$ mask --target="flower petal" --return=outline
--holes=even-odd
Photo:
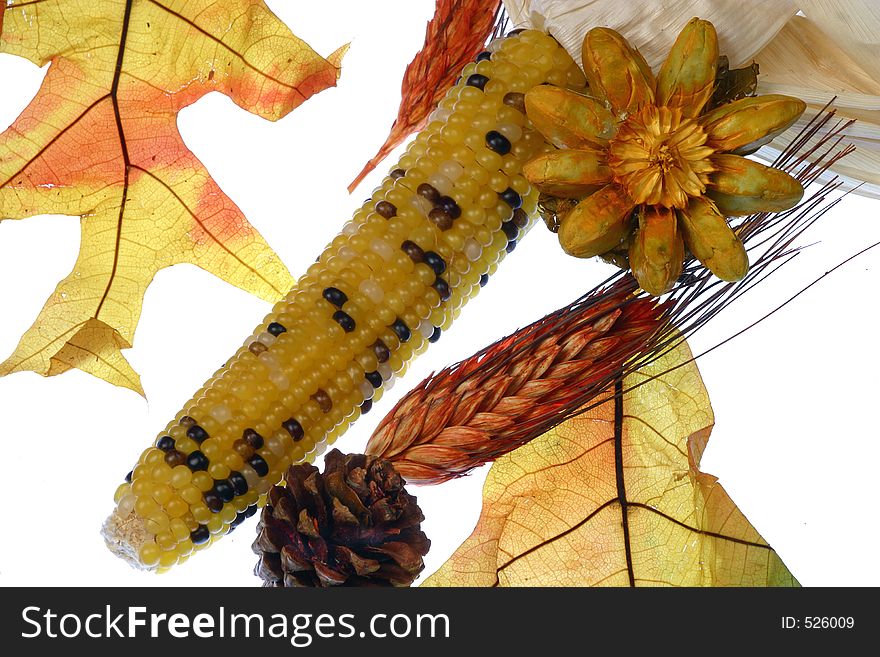
[[[583,36],[588,29],[598,25],[609,27],[623,34],[643,55],[651,67],[656,69],[664,60],[677,34],[688,20],[696,16],[713,23],[718,31],[721,52],[729,56],[733,68],[747,64],[777,33],[798,10],[797,2],[790,0],[646,0],[638,2],[626,2],[619,0],[503,0],[516,27],[536,27],[550,32],[576,60],[581,52]]]
[[[717,170],[711,175],[708,195],[716,204],[720,212],[727,216],[742,216],[762,212],[780,212],[794,207],[802,198],[804,190],[799,182],[784,172],[735,155],[716,155],[711,158]]]
[[[657,101],[659,105],[681,108],[684,117],[692,118],[698,116],[705,105],[712,96],[714,89],[719,55],[717,35],[714,26],[708,22],[694,17],[685,27],[676,40],[658,75],[657,82]]]
[[[631,229],[631,216],[634,205],[619,185],[609,184],[582,201],[567,215],[562,220],[558,234],[561,246],[565,252],[576,257],[586,258],[595,256],[611,250],[620,244],[627,236]]]
[[[748,271],[749,261],[743,244],[730,227],[726,219],[712,202],[705,198],[693,198],[687,209],[678,212],[679,224],[686,244],[690,252],[706,267],[719,278],[726,281],[737,281],[742,279]]]
[[[718,151],[727,152],[750,152],[768,142],[791,126],[805,112],[806,104],[799,99],[781,95],[765,95],[745,98],[721,106],[701,118],[700,122],[709,136],[707,145]]]
[[[588,82],[591,94],[600,99],[607,101],[619,116],[634,113],[645,105],[653,103],[656,83],[650,68],[640,53],[629,44],[625,38],[615,31],[607,28],[592,28],[585,36],[582,49],[584,71]]]
[[[657,206],[640,206],[639,211],[639,229],[629,251],[629,260],[633,274],[643,289],[651,294],[660,295],[668,291],[681,274],[684,256],[684,245],[682,236],[678,229],[675,211]]]
[[[591,149],[582,149],[578,150],[557,150],[537,156],[523,166],[523,175],[542,192],[566,198],[583,198],[611,181],[611,173],[605,161],[605,155],[602,151]]]
[[[525,103],[527,114],[537,130],[549,141],[560,148],[577,148],[587,146],[603,146],[615,134],[616,124],[614,116],[596,99],[580,95],[570,91],[547,85],[540,85],[528,91],[525,97]]]

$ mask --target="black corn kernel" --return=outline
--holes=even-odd
[[[187,436],[191,439],[200,444],[201,443],[208,438],[208,434],[203,428],[196,424],[190,427],[187,431]]]
[[[229,502],[233,500],[235,496],[235,489],[231,482],[225,479],[220,480],[215,480],[214,484],[213,491],[216,494],[225,502]]]
[[[289,433],[295,442],[301,440],[304,436],[304,430],[300,423],[295,418],[291,417],[282,423],[282,427]]]
[[[509,153],[511,149],[511,143],[506,137],[497,131],[493,130],[486,133],[485,139],[487,147],[501,155],[505,155]]]
[[[337,288],[333,287],[328,287],[323,290],[322,294],[323,298],[336,307],[340,308],[349,300],[346,294]]]
[[[401,245],[401,249],[414,263],[418,263],[422,262],[424,255],[424,251],[415,243],[409,240],[405,240]]]
[[[504,221],[501,226],[502,230],[508,238],[508,241],[513,241],[517,239],[519,234],[519,230],[513,221]]]
[[[203,496],[204,501],[209,510],[213,513],[219,513],[222,509],[224,504],[222,499],[213,489],[204,493]]]
[[[244,430],[242,438],[252,448],[256,450],[262,448],[264,444],[264,440],[262,436],[253,429],[248,428]]]
[[[196,450],[186,457],[186,464],[192,472],[207,470],[209,462],[206,456],[200,451]]]
[[[175,443],[174,439],[170,436],[163,436],[157,441],[156,446],[158,449],[164,452],[167,452],[175,447]]]
[[[251,517],[257,512],[258,508],[257,504],[253,504],[249,506],[242,512],[245,516],[247,518]]]
[[[516,191],[511,188],[508,188],[499,193],[499,197],[508,205],[515,210],[519,209],[522,204],[522,198]]]
[[[378,202],[375,207],[377,213],[384,218],[389,219],[393,218],[397,213],[397,209],[394,205],[389,202],[383,200]]]
[[[169,467],[173,468],[179,465],[183,465],[187,463],[187,457],[181,452],[175,449],[176,450],[171,450],[165,454],[164,461]]]
[[[528,226],[529,220],[528,216],[522,208],[518,208],[514,211],[512,220],[518,228],[522,229]]]
[[[276,337],[288,330],[281,324],[277,322],[271,322],[267,327],[267,331],[272,335]]]
[[[434,272],[438,276],[442,275],[446,269],[446,263],[440,255],[432,251],[428,251],[424,253],[424,261]]]
[[[326,391],[322,389],[319,389],[310,397],[316,402],[323,413],[329,413],[332,408],[332,400]]]
[[[384,363],[388,361],[390,357],[390,350],[380,338],[371,347],[379,363]]]
[[[133,471],[129,471],[127,475],[125,477],[125,481],[128,483],[132,483]]]
[[[510,253],[515,249],[517,245],[517,241],[509,241],[507,245],[505,251],[506,249],[506,253]]]
[[[383,380],[381,374],[377,371],[374,371],[365,373],[365,377],[367,381],[371,384],[373,388],[379,388],[382,384]]]
[[[228,532],[226,533],[230,533],[238,527],[246,518],[243,512],[237,512],[235,518],[230,522]]]
[[[246,461],[252,467],[259,477],[265,477],[269,472],[269,467],[266,461],[260,455],[256,454]]]
[[[360,407],[360,411],[362,415],[368,413],[372,408],[373,401],[370,399],[363,402]]]
[[[398,179],[404,177],[406,173],[404,169],[396,168],[389,173],[389,176],[393,179]]]
[[[441,195],[433,186],[427,183],[421,183],[416,190],[418,194],[430,202],[436,204]]]
[[[333,318],[343,329],[347,333],[354,331],[356,327],[354,319],[343,311],[339,310],[333,314]]]
[[[395,333],[400,341],[404,343],[410,339],[411,335],[410,329],[402,319],[398,318],[392,323],[391,328]]]
[[[453,227],[453,219],[451,215],[439,207],[435,207],[429,212],[428,217],[440,230],[445,231]]]
[[[453,220],[459,218],[461,215],[461,209],[455,200],[449,196],[441,196],[437,203],[438,207],[450,215]]]
[[[489,276],[486,272],[480,276],[480,278],[479,283],[481,287],[484,287],[489,281]]]
[[[513,108],[525,114],[526,113],[525,102],[525,94],[518,92],[507,92],[503,98],[503,103],[508,106]]]
[[[437,292],[439,294],[441,301],[446,302],[451,296],[451,292],[448,282],[438,276],[435,280],[432,286]]]
[[[466,84],[469,86],[475,87],[481,90],[483,90],[486,84],[490,79],[486,76],[478,73],[474,73],[467,78]]]
[[[234,471],[229,474],[228,481],[233,486],[236,496],[244,495],[249,489],[246,479],[240,472]]]
[[[210,538],[210,532],[205,525],[199,525],[198,528],[190,533],[190,538],[194,545],[198,545],[206,543]]]
[[[489,51],[482,51],[477,55],[475,61],[477,62],[490,60],[491,54]]]
[[[196,421],[192,417],[188,416],[183,416],[179,421],[179,426],[189,427],[195,425]]]
[[[253,341],[248,347],[249,351],[256,356],[258,356],[264,352],[268,349],[263,343],[258,341]]]
[[[441,337],[442,331],[440,327],[434,327],[433,333],[428,339],[429,343],[434,343],[438,341]]]

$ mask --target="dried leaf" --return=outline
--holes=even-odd
[[[60,283],[11,357],[0,366],[0,375],[28,369],[49,376],[76,367],[111,382],[143,393],[138,378],[119,351],[131,346],[146,287],[160,269],[182,262],[192,263],[251,293],[273,301],[293,283],[286,268],[182,141],[176,126],[177,113],[210,91],[221,91],[244,109],[273,121],[283,116],[314,93],[335,83],[341,50],[326,60],[316,54],[271,13],[261,0],[146,0],[40,1],[4,0],[0,5],[0,51],[25,57],[39,66],[51,63],[38,95],[0,139],[0,219],[18,219],[46,213],[80,216],[82,237],[79,257],[71,274]]]
[[[714,422],[708,396],[686,344],[623,380],[621,397],[607,392],[607,402],[565,423],[494,463],[484,487],[484,505],[477,527],[451,558],[424,583],[428,586],[699,586],[797,586],[796,580],[728,496],[715,477],[699,471],[700,460]]]
[[[481,51],[493,28],[501,0],[437,0],[435,14],[427,26],[424,45],[406,69],[402,85],[402,98],[398,115],[384,144],[348,187],[349,193],[396,147],[414,132],[422,128],[436,105],[454,83],[461,69]]]

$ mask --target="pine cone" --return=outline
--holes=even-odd
[[[326,455],[323,475],[313,464],[291,465],[286,476],[286,486],[275,486],[270,490],[267,504],[263,509],[253,550],[261,557],[254,571],[267,587],[390,586],[409,586],[424,567],[423,558],[430,546],[430,541],[419,527],[424,517],[414,497],[405,492],[403,480],[388,460],[359,454],[345,455],[334,449]]]

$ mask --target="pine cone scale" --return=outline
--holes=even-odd
[[[344,455],[334,449],[325,456],[325,473],[310,465],[297,465],[288,469],[285,486],[276,486],[270,492],[267,505],[263,510],[253,550],[260,556],[254,573],[264,580],[264,586],[301,586],[318,587],[341,586],[409,586],[424,567],[423,558],[431,544],[419,527],[424,517],[413,496],[406,492],[403,480],[391,463],[383,459],[361,455]]]

